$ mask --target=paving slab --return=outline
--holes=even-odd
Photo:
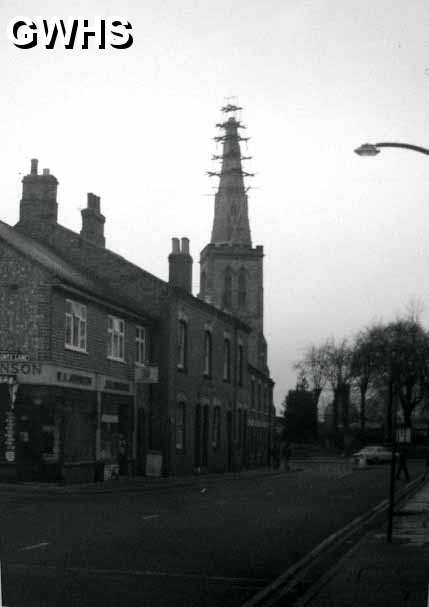
[[[393,536],[392,544],[386,541],[386,532],[384,528],[369,533],[350,550],[324,577],[317,585],[298,601],[298,606],[323,607],[388,607],[424,607],[428,606],[429,562],[429,482],[425,483],[413,497],[409,498],[394,517]]]

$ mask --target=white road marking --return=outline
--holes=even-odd
[[[161,515],[158,514],[152,514],[154,515],[149,515],[141,517],[143,518],[143,520],[147,520],[157,518]]]
[[[21,548],[21,551],[33,550],[34,549],[45,547],[50,544],[49,543],[49,542],[44,541],[37,544],[32,545]]]

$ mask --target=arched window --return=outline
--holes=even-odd
[[[232,272],[230,268],[229,267],[225,269],[224,280],[224,306],[227,307],[231,307],[232,303]]]
[[[246,305],[246,301],[247,281],[246,272],[244,268],[241,268],[239,273],[238,282],[238,302],[239,306],[243,306],[242,307]]]

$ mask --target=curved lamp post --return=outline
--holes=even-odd
[[[429,155],[429,149],[418,146],[413,145],[404,143],[392,142],[380,142],[382,143],[371,144],[367,143],[362,145],[354,150],[355,153],[361,156],[374,156],[380,153],[380,148],[386,147],[407,149],[410,150],[428,155]]]
[[[394,510],[395,478],[396,439],[396,403],[393,412],[390,411],[392,427],[391,433],[392,437],[391,444],[391,460],[390,475],[389,498],[387,537],[388,542],[392,541],[393,522]],[[380,148],[388,147],[405,149],[429,155],[429,149],[423,147],[410,144],[395,142],[379,142],[381,143],[371,144],[367,143],[362,145],[353,151],[360,156],[375,156],[380,153]],[[390,402],[390,408],[392,408],[392,402]]]

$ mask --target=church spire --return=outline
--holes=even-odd
[[[223,133],[214,139],[222,144],[222,155],[213,157],[213,159],[221,161],[221,172],[208,172],[209,176],[219,176],[219,184],[215,199],[215,210],[211,241],[212,244],[224,244],[245,246],[252,247],[249,222],[247,197],[244,178],[253,175],[244,171],[242,167],[242,160],[250,158],[241,156],[240,141],[247,140],[239,135],[239,129],[245,128],[236,117],[237,112],[242,108],[229,104],[222,108],[222,112],[228,117],[225,121],[216,125]]]

